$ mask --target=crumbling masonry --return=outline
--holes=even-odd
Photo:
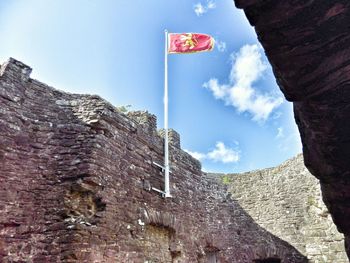
[[[54,89],[30,77],[31,69],[19,61],[11,59],[0,67],[0,262],[128,262],[132,263],[169,262],[273,262],[296,263],[307,262],[306,257],[288,243],[270,233],[258,225],[228,193],[225,186],[216,179],[202,173],[200,163],[180,148],[179,135],[174,131],[170,131],[171,185],[173,198],[163,199],[152,187],[161,188],[163,184],[162,173],[153,163],[163,163],[163,139],[156,131],[156,117],[145,112],[132,112],[126,115],[117,111],[115,107],[97,96],[69,94]]]
[[[207,258],[215,257],[221,262],[251,262],[256,259],[278,258],[285,262],[305,262],[303,256],[291,246],[258,226],[227,193],[221,185],[205,179],[201,172],[199,162],[179,148],[179,139],[173,131],[170,135],[171,139],[172,189],[173,198],[164,199],[149,188],[153,187],[162,188],[162,174],[153,162],[162,163],[163,141],[157,134],[155,116],[145,113],[131,113],[127,116],[119,112],[111,105],[97,96],[67,94],[53,89],[29,77],[31,69],[20,62],[11,59],[1,66],[0,93],[1,133],[0,160],[1,164],[0,179],[0,225],[0,254],[2,262],[184,262],[208,262]]]

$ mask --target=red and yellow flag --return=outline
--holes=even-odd
[[[214,39],[210,36],[205,34],[191,33],[169,33],[168,36],[168,53],[184,53],[182,54],[189,53],[194,53],[207,51],[211,51],[214,47]]]

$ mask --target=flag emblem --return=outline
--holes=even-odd
[[[168,53],[195,53],[199,52],[210,51],[213,49],[214,45],[214,39],[210,36],[205,34],[191,33],[184,33],[180,34],[176,33],[169,33],[168,36]]]

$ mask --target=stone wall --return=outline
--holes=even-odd
[[[30,78],[31,68],[18,61],[11,59],[0,67],[0,262],[111,262],[129,263],[174,262],[233,262],[237,263],[260,262],[306,262],[306,258],[292,246],[258,226],[239,204],[228,195],[225,186],[202,175],[200,163],[180,149],[179,136],[174,131],[170,137],[171,183],[172,198],[163,199],[152,187],[162,189],[163,184],[162,173],[154,163],[163,163],[163,139],[157,134],[155,116],[139,112],[124,115],[107,102],[97,96],[66,94]]]
[[[342,263],[348,262],[343,243],[344,239],[343,235],[338,232],[327,209],[322,200],[320,186],[318,180],[310,174],[304,165],[302,155],[299,155],[294,158],[289,160],[277,167],[269,169],[259,170],[241,174],[235,174],[223,176],[222,180],[229,185],[229,190],[245,211],[249,213],[256,222],[270,232],[290,243],[310,259],[310,262],[321,263],[327,263],[331,262]]]

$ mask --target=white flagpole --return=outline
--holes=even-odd
[[[168,149],[169,151],[168,142],[168,32],[169,31],[165,30],[165,62],[164,83],[164,128],[165,132],[164,147],[164,167],[165,173],[164,182],[165,184],[164,189],[165,197],[171,197],[170,193],[169,178],[169,154]]]

